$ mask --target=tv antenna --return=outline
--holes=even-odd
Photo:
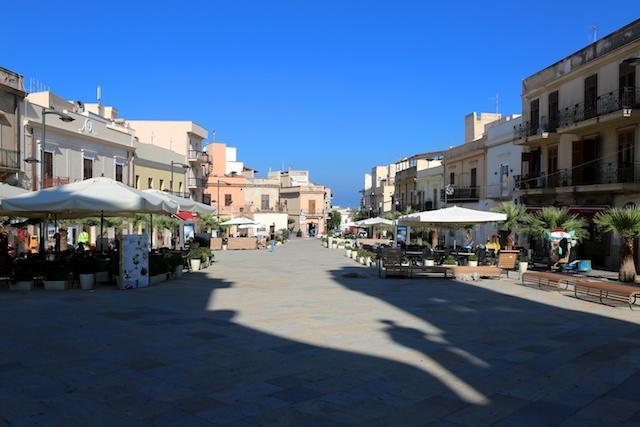
[[[590,24],[591,33],[592,37],[592,42],[596,42],[597,38],[598,25],[596,24]]]
[[[496,91],[495,97],[489,98],[490,101],[495,101],[495,110],[496,114],[499,114],[499,100],[500,98],[499,91]]]

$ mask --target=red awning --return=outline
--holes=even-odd
[[[176,216],[180,219],[186,221],[192,221],[196,219],[197,219],[197,215],[193,213],[185,211],[181,211],[176,214]]]

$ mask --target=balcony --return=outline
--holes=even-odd
[[[480,186],[469,186],[465,187],[461,186],[450,186],[449,188],[453,190],[453,195],[445,195],[445,190],[440,190],[441,199],[442,201],[453,202],[472,202],[479,201],[480,195]]]
[[[189,177],[187,180],[187,184],[188,188],[202,188],[206,187],[207,183],[207,179],[203,178]]]
[[[20,152],[15,150],[0,149],[0,168],[5,169],[20,170]]]
[[[593,162],[578,166],[571,169],[564,169],[548,174],[542,173],[536,176],[527,175],[515,176],[515,185],[519,191],[532,194],[549,192],[556,193],[570,192],[577,191],[576,187],[581,187],[580,191],[605,192],[622,193],[640,190],[640,163],[626,163],[618,165],[616,162],[600,163]]]
[[[189,150],[188,155],[188,160],[189,162],[198,163],[210,163],[209,155],[205,152],[203,151],[193,150]]]
[[[628,87],[618,91],[613,91],[598,97],[590,102],[582,102],[563,109],[559,112],[558,119],[559,129],[574,126],[586,121],[620,111],[623,117],[630,117],[632,109],[640,108],[640,88]]]
[[[537,143],[544,142],[541,140],[546,140],[557,139],[556,131],[558,126],[558,119],[549,120],[546,116],[540,116],[538,123],[528,121],[514,127],[514,140],[516,141],[523,140],[519,142],[532,142]]]
[[[175,191],[165,190],[166,192],[171,194],[177,197],[180,197],[190,199],[191,197],[191,193],[187,192],[181,192]]]

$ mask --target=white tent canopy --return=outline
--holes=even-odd
[[[138,213],[159,214],[172,214],[178,212],[178,204],[162,198],[131,188],[120,182],[104,177],[98,177],[82,181],[27,193],[7,198],[0,201],[0,215],[8,216],[12,215],[24,217],[45,217],[53,214],[58,218],[73,218],[103,214],[107,216],[124,216]]]
[[[257,224],[256,222],[249,218],[243,217],[236,217],[226,221],[219,224],[222,226],[235,226],[253,224]]]
[[[238,229],[252,229],[257,230],[262,229],[266,229],[266,225],[258,223],[254,223],[250,224],[242,224],[238,225]]]
[[[417,226],[449,227],[454,228],[469,225],[473,225],[496,222],[504,222],[506,219],[506,214],[483,211],[453,206],[453,207],[421,212],[402,216],[397,219],[398,225]]]
[[[363,227],[368,227],[384,225],[393,225],[393,221],[380,217],[377,217],[373,218],[369,218],[355,222],[356,226]]]
[[[28,193],[29,191],[25,189],[18,187],[12,186],[8,184],[4,183],[0,183],[0,199],[2,199],[15,196],[22,194]]]
[[[199,215],[212,215],[216,213],[216,209],[203,203],[190,199],[176,196],[168,192],[154,189],[149,189],[147,190],[143,190],[144,193],[150,194],[174,203],[178,205],[179,210],[198,214]]]

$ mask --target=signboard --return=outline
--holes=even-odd
[[[145,235],[123,235],[120,247],[120,278],[119,289],[125,289],[141,288],[149,286],[149,236]]]
[[[396,231],[396,242],[397,244],[401,244],[406,243],[408,232],[408,227],[406,226],[397,226]]]

